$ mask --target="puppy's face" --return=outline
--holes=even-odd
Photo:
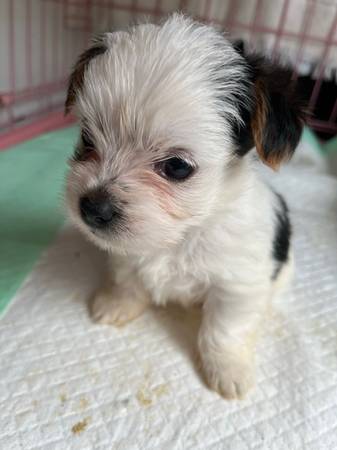
[[[174,16],[161,26],[145,25],[136,27],[127,32],[107,33],[80,57],[71,77],[66,105],[67,111],[75,104],[81,127],[81,133],[71,164],[67,187],[67,201],[71,217],[77,226],[101,247],[117,251],[138,253],[171,245],[183,239],[189,228],[201,225],[219,209],[224,192],[230,188],[229,180],[232,165],[260,138],[257,128],[263,126],[268,117],[264,88],[255,88],[255,81],[246,62],[221,35],[212,29],[195,23],[180,16]],[[256,105],[257,95],[261,96],[259,110]]]

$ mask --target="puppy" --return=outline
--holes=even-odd
[[[229,399],[242,398],[254,383],[254,356],[257,333],[271,297],[290,263],[290,225],[285,201],[261,182],[255,171],[251,149],[255,147],[261,160],[274,169],[291,157],[300,137],[304,115],[289,70],[274,66],[258,56],[242,57],[220,32],[176,13],[159,26],[147,24],[120,31],[102,34],[80,57],[71,74],[65,112],[75,109],[81,125],[81,134],[72,160],[67,185],[67,200],[70,216],[75,224],[91,241],[109,252],[110,263],[106,282],[93,298],[92,316],[95,321],[120,326],[138,317],[150,304],[163,305],[172,300],[186,306],[202,302],[203,312],[198,344],[203,373],[210,387]]]

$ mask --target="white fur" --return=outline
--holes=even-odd
[[[104,40],[109,50],[91,61],[85,73],[83,90],[77,94],[77,112],[94,137],[96,149],[100,156],[100,162],[72,163],[68,181],[67,197],[70,214],[76,225],[92,240],[111,253],[111,267],[106,285],[97,295],[93,305],[93,317],[105,323],[123,324],[140,314],[150,301],[162,305],[173,300],[187,306],[196,302],[203,302],[203,319],[198,342],[202,367],[208,383],[227,398],[236,398],[244,395],[254,381],[254,345],[257,332],[273,290],[272,275],[275,267],[271,257],[275,215],[274,210],[275,195],[258,179],[249,156],[242,159],[233,157],[234,146],[230,131],[231,122],[240,122],[238,104],[245,88],[241,81],[246,76],[240,57],[223,37],[210,27],[202,26],[179,15],[175,15],[160,26],[142,25],[123,32],[106,34]],[[79,217],[79,196],[103,184],[115,198],[125,201],[126,227],[118,231],[92,233]],[[153,163],[170,155],[173,149],[197,166],[197,172],[184,183],[171,183],[161,179],[153,171]]]

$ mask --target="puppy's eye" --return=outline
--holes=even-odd
[[[82,131],[81,136],[82,143],[84,148],[89,151],[94,149],[94,144],[90,136],[87,131]]]
[[[191,164],[182,159],[177,157],[174,157],[167,160],[161,162],[156,165],[156,169],[160,175],[170,180],[178,181],[182,181],[186,179],[191,176],[195,169]]]
[[[81,144],[80,146],[76,148],[74,158],[78,161],[96,160],[98,159],[98,155],[96,151],[95,150],[95,146],[90,136],[86,131],[82,130],[81,137]]]

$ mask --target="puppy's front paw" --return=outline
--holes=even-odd
[[[210,388],[216,391],[225,398],[229,400],[243,399],[251,388],[255,385],[255,367],[252,358],[238,356],[233,358],[232,353],[229,358],[225,351],[222,355],[218,354],[212,359],[207,359],[207,362],[204,361],[202,365],[206,381]]]
[[[103,324],[110,324],[119,327],[123,326],[138,317],[143,312],[147,305],[143,302],[135,300],[130,300],[126,298],[115,298],[111,292],[104,290],[102,290],[97,292],[91,304],[91,308],[90,310],[92,319],[96,322]]]

